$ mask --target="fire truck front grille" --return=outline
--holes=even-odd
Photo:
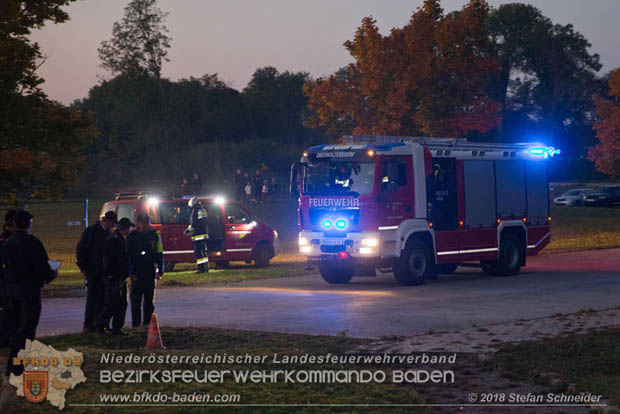
[[[345,249],[347,248],[343,245],[322,245],[320,248],[322,253],[336,253],[347,250]]]
[[[341,218],[346,219],[349,224],[357,225],[359,220],[359,209],[353,209],[333,210],[314,208],[309,208],[309,219],[311,225],[318,225],[322,219],[326,217]]]

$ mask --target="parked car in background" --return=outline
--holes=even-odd
[[[556,206],[578,206],[583,205],[583,197],[588,194],[592,192],[592,189],[572,189],[553,199],[553,201]]]
[[[615,185],[611,186],[602,186],[595,189],[591,192],[587,194],[585,194],[582,198],[583,205],[588,206],[611,207],[620,205],[620,185]]]

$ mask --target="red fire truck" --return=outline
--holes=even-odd
[[[560,152],[554,148],[539,144],[505,144],[468,142],[462,139],[441,138],[375,136],[347,136],[337,145],[313,146],[306,151],[293,171],[292,186],[299,194],[299,252],[308,258],[309,268],[317,264],[323,278],[330,283],[346,283],[354,276],[376,276],[376,270],[393,273],[397,281],[405,285],[416,285],[437,277],[437,273],[452,274],[458,266],[481,266],[485,273],[495,275],[514,275],[525,265],[527,256],[535,255],[550,242],[549,202],[546,159]]]
[[[199,196],[209,215],[209,260],[217,266],[225,267],[232,261],[254,262],[257,267],[265,267],[278,251],[278,234],[274,229],[259,221],[241,203],[214,196]],[[195,263],[194,253],[191,238],[183,233],[189,223],[188,199],[168,198],[145,192],[132,192],[115,194],[115,200],[104,203],[101,211],[101,215],[108,211],[115,211],[119,219],[125,217],[130,218],[134,223],[140,213],[149,214],[154,228],[161,232],[166,267],[166,271],[171,271],[176,263],[188,262]]]

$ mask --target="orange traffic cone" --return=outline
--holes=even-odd
[[[146,349],[150,350],[155,349],[165,349],[162,342],[158,320],[157,316],[154,312],[151,318],[146,347]]]

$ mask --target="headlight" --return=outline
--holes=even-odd
[[[303,237],[299,237],[298,241],[298,245],[301,247],[302,246],[307,246],[309,243],[307,238]]]
[[[308,245],[304,246],[301,246],[300,249],[300,253],[306,254],[311,253],[312,247]]]
[[[376,238],[367,238],[361,240],[361,245],[367,247],[377,247],[379,244],[379,240]]]
[[[373,249],[369,247],[361,247],[359,250],[360,254],[371,254],[373,251]]]

